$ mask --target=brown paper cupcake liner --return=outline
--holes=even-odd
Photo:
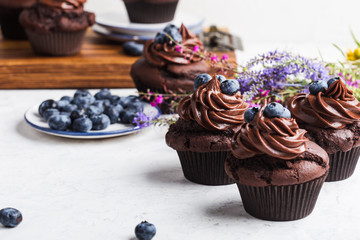
[[[210,152],[206,153],[199,152],[185,151],[177,151],[185,178],[192,182],[205,185],[225,185],[234,183],[234,181],[226,175],[224,167],[225,160],[229,152],[229,151]]]
[[[3,37],[7,39],[18,40],[26,40],[27,38],[26,34],[18,19],[22,9],[0,9],[0,24]]]
[[[319,193],[327,175],[326,173],[324,176],[305,183],[286,186],[275,186],[257,187],[244,185],[237,183],[245,210],[251,215],[257,218],[266,220],[277,221],[287,221],[300,219],[309,215],[313,210],[317,200]]]
[[[76,32],[55,32],[48,34],[40,34],[36,32],[26,29],[26,32],[29,39],[32,47],[35,53],[43,55],[60,56],[76,55],[81,49],[84,37],[85,37],[86,29]]]
[[[353,174],[357,164],[359,156],[360,156],[360,147],[356,147],[346,152],[339,151],[334,154],[329,154],[330,163],[329,161],[330,168],[328,176],[326,179],[326,182],[338,181],[343,180],[348,178]]]
[[[178,1],[174,1],[159,3],[155,3],[140,1],[132,1],[128,2],[124,1],[128,14],[130,21],[136,23],[160,23],[172,21],[177,7]]]

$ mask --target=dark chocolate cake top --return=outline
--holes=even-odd
[[[264,108],[262,108],[251,122],[243,124],[239,130],[234,136],[232,144],[232,153],[236,158],[243,159],[250,158],[256,155],[268,155],[277,158],[287,160],[294,159],[305,151],[305,142],[309,140],[304,136],[307,130],[300,129],[294,118],[277,118],[279,117],[269,118],[264,115]]]
[[[343,129],[348,125],[360,120],[360,103],[354,96],[351,90],[347,88],[344,82],[339,79],[329,86],[329,88],[324,92],[319,92],[315,95],[302,93],[296,95],[289,100],[289,109],[294,117],[296,118],[299,123],[303,123],[322,128],[339,129]]]
[[[242,95],[238,92],[233,95],[228,95],[221,92],[220,87],[220,83],[214,76],[210,81],[200,86],[193,94],[182,99],[178,107],[178,112],[181,118],[187,121],[195,121],[203,127],[209,130],[225,130],[240,124],[244,123],[244,112],[249,108],[249,104],[245,102]]]
[[[71,10],[81,8],[83,8],[84,3],[86,3],[86,0],[38,0],[38,2],[45,5],[49,7],[58,8],[62,9],[63,10]]]

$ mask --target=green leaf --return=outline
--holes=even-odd
[[[340,51],[345,58],[346,58],[346,54],[344,53],[340,47],[335,44],[331,44]]]
[[[353,39],[357,45],[359,47],[360,47],[360,43],[359,42],[356,38],[352,30],[350,28],[350,32],[351,34]]]

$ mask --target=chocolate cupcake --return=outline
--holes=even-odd
[[[25,32],[23,28],[19,22],[19,16],[22,10],[31,6],[35,4],[36,0],[0,0],[0,24],[3,36],[8,39],[19,40],[23,40],[27,39]]]
[[[80,51],[87,28],[95,23],[95,15],[92,13],[84,11],[83,6],[86,0],[38,0],[38,3],[32,7],[24,10],[20,16],[20,22],[25,29],[33,49],[38,54],[58,56],[74,55]]]
[[[155,39],[148,40],[144,47],[144,56],[138,60],[132,65],[130,74],[137,89],[142,92],[149,90],[153,92],[164,93],[170,91],[177,93],[190,92],[194,92],[193,83],[197,75],[204,73],[208,73],[210,70],[206,62],[194,54],[193,49],[196,46],[202,49],[203,45],[199,39],[182,24],[179,30],[173,25],[168,25],[164,30],[165,32],[158,33]],[[162,104],[162,110],[165,114],[169,112],[169,101]],[[173,40],[181,43],[181,50],[179,50]],[[168,38],[167,34],[171,36],[172,39]]]
[[[178,0],[123,0],[128,13],[129,18],[131,22],[138,23],[159,23],[168,22],[173,20],[176,9],[177,8]]]
[[[351,91],[346,86],[344,82],[339,78],[334,79],[330,79],[328,83],[320,82],[313,83],[310,87],[310,94],[301,93],[296,95],[289,100],[289,109],[301,127],[307,130],[307,137],[321,146],[329,154],[330,162],[330,171],[326,181],[337,181],[349,178],[354,172],[360,153],[360,104]]]
[[[250,119],[246,118],[247,123],[243,124],[233,138],[231,153],[226,160],[225,167],[226,172],[237,184],[245,210],[251,215],[257,218],[275,221],[286,221],[304,218],[312,212],[324,181],[328,173],[329,165],[329,159],[327,154],[320,146],[304,137],[306,131],[299,128],[295,120],[287,116],[266,114],[268,106],[275,105],[271,104],[264,108],[253,112]],[[252,107],[245,113],[248,117],[248,111],[254,111]]]
[[[178,107],[179,119],[176,123],[171,125],[166,136],[166,144],[177,151],[185,178],[193,182],[206,185],[221,185],[234,183],[226,174],[224,170],[224,162],[230,151],[231,139],[238,126],[243,123],[244,119],[243,115],[248,106],[238,90],[234,95],[223,94],[220,89],[220,82],[215,77],[208,82],[199,86],[193,95],[183,98]]]

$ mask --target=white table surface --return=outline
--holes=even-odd
[[[267,239],[285,240],[336,239],[360,239],[360,204],[360,172],[358,168],[351,178],[345,181],[324,184],[315,208],[311,215],[304,219],[290,222],[275,222],[259,220],[248,215],[243,209],[236,185],[222,186],[205,186],[194,184],[184,179],[176,152],[167,146],[164,139],[167,128],[149,128],[140,133],[123,137],[99,140],[76,140],[57,137],[38,132],[27,125],[23,118],[25,110],[47,98],[57,99],[64,95],[74,94],[74,90],[0,90],[1,99],[0,104],[0,174],[1,178],[0,207],[17,207],[23,214],[24,220],[17,228],[11,229],[0,227],[0,240],[46,239],[57,240],[84,239],[89,240],[134,240],[134,228],[138,222],[146,220],[155,224],[158,232],[154,239],[163,240],[203,239],[226,240],[244,239],[248,240]],[[122,90],[113,90],[113,94],[124,95],[134,93],[134,89]]]

